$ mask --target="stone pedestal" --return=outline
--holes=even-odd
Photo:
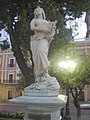
[[[61,108],[65,107],[67,97],[66,99],[66,96],[60,95],[59,95],[55,97],[34,97],[24,96],[18,97],[10,100],[9,99],[10,103],[18,104],[22,106],[23,106],[23,108],[22,112],[23,112],[25,113],[24,120],[30,120],[28,117],[28,113],[40,115],[40,114],[42,115],[46,115],[50,114],[51,116],[51,120],[60,120],[60,112]]]
[[[67,99],[67,97],[63,95],[59,95],[60,87],[60,86],[55,77],[50,77],[51,76],[47,77],[41,77],[39,81],[40,82],[37,82],[29,86],[24,89],[24,96],[22,96],[9,100],[11,103],[18,104],[22,106],[23,106],[23,108],[22,112],[24,112],[25,113],[24,120],[30,120],[29,117],[29,112],[30,114],[39,115],[50,115],[51,120],[60,120],[60,116],[61,108],[65,107]]]

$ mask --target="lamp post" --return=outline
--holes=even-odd
[[[76,65],[75,62],[71,61],[61,61],[60,63],[59,61],[59,66],[65,69],[66,70],[67,80],[66,93],[66,94],[68,97],[66,107],[66,115],[64,119],[65,120],[71,120],[70,112],[69,107],[69,83],[68,70],[71,69],[73,70],[74,69]]]

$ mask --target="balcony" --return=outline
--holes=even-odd
[[[7,67],[16,67],[15,64],[8,64]]]
[[[3,82],[1,83],[6,84],[18,84],[19,82],[19,80],[3,80]]]

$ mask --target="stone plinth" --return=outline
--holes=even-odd
[[[10,103],[18,104],[22,106],[23,106],[23,108],[22,112],[23,112],[25,113],[24,120],[29,120],[28,115],[28,113],[35,114],[41,114],[46,115],[50,114],[51,116],[51,120],[60,120],[60,112],[61,108],[65,107],[66,103],[67,97],[62,95],[57,95],[59,96],[54,97],[56,96],[52,97],[35,97],[25,96],[21,96],[10,100],[9,99]]]
[[[33,84],[29,86],[24,89],[24,96],[18,97],[10,100],[8,100],[12,103],[23,106],[23,108],[22,112],[24,112],[25,113],[24,120],[30,120],[29,117],[29,112],[30,114],[39,115],[52,115],[50,116],[51,120],[60,120],[60,112],[61,108],[65,107],[67,99],[67,97],[62,95],[59,95],[60,87],[59,83],[58,82],[55,77],[47,76],[49,77],[41,77],[39,81],[34,83]]]
[[[34,97],[54,97],[59,95],[60,87],[59,83],[58,82],[55,77],[48,76],[50,77],[41,77],[39,81],[40,82],[36,82],[29,86],[24,89],[24,94],[25,96]]]

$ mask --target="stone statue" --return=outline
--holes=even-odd
[[[43,9],[38,6],[34,11],[34,17],[31,22],[30,25],[32,31],[34,31],[34,35],[31,38],[31,43],[30,41],[32,53],[33,55],[34,67],[34,71],[36,76],[35,81],[35,83],[25,89],[48,89],[46,90],[51,89],[59,89],[59,84],[57,83],[56,87],[55,85],[57,80],[55,79],[57,78],[51,77],[48,73],[48,69],[49,65],[48,56],[49,45],[53,38],[55,34],[56,24],[56,20],[55,22],[47,21],[46,18],[45,14]]]
[[[55,33],[55,31],[56,25],[55,27],[56,22],[51,22],[44,19],[46,18],[45,15],[44,10],[42,8],[38,7],[37,7],[34,12],[34,18],[31,22],[30,27],[31,25],[31,30],[34,31],[34,34],[31,39],[31,48],[33,56],[34,64],[34,70],[36,77],[36,81],[39,81],[41,76],[45,77],[43,76],[47,77],[48,75],[48,68],[49,64],[47,56],[48,56],[49,43],[50,43]]]

